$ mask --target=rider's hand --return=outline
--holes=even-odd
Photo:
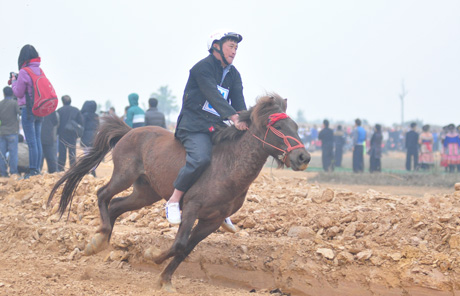
[[[230,119],[234,124],[237,129],[240,130],[248,130],[248,127],[246,122],[243,122],[239,121],[239,115],[237,114],[235,114],[231,116]]]

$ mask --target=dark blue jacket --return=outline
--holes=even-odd
[[[233,115],[238,111],[246,110],[246,106],[242,92],[243,88],[240,74],[234,66],[230,66],[230,69],[222,83],[223,68],[220,62],[213,55],[209,55],[192,67],[185,89],[182,102],[182,107],[177,122],[177,129],[180,129],[192,132],[208,132],[213,131],[216,126],[225,124],[222,122]],[[220,114],[216,115],[204,110],[206,101]],[[218,85],[228,90],[228,101],[224,99],[217,87]]]
[[[99,126],[99,117],[96,113],[97,105],[95,101],[86,101],[82,107],[81,112],[83,119],[83,124],[84,130],[83,134],[81,138],[81,143],[85,146],[89,147],[93,146],[93,140]]]

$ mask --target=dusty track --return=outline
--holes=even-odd
[[[460,244],[459,227],[460,195],[452,190],[413,188],[371,188],[308,183],[308,174],[265,170],[252,186],[242,209],[231,218],[241,230],[234,235],[218,231],[202,242],[179,268],[172,280],[179,294],[190,295],[366,295],[459,295],[460,291]],[[77,192],[68,221],[58,221],[53,209],[47,211],[45,204],[49,190],[57,179],[58,175],[47,175],[23,181],[0,179],[0,295],[164,295],[154,288],[155,278],[163,266],[157,266],[149,260],[149,253],[156,248],[166,249],[172,241],[177,228],[170,227],[163,216],[162,204],[125,214],[117,223],[109,250],[90,257],[82,256],[82,250],[99,223],[95,197],[96,189],[106,182],[108,177],[98,178],[87,176]]]

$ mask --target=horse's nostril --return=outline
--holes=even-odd
[[[306,153],[303,153],[299,155],[299,159],[300,163],[307,163],[308,165],[309,161],[310,163],[311,157],[310,155]]]

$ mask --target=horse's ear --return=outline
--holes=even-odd
[[[286,99],[285,97],[283,106],[284,112],[286,112],[287,108],[287,97]]]

